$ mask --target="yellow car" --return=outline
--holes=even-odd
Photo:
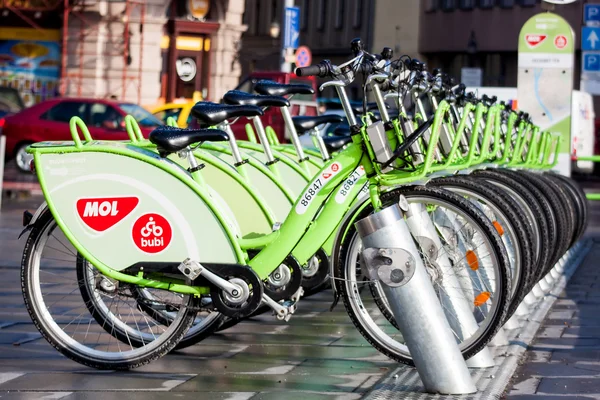
[[[196,102],[192,101],[186,101],[188,102],[174,103],[169,103],[153,108],[150,112],[157,118],[166,123],[168,117],[173,117],[177,122],[178,126],[185,129],[192,120],[192,115],[191,117],[190,111]]]
[[[161,106],[147,107],[154,116],[166,123],[168,118],[172,117],[176,120],[179,127],[186,129],[192,120],[192,116],[190,114],[191,109],[198,101],[202,101],[202,96],[200,91],[195,91],[191,99],[180,98],[170,103],[159,105]]]

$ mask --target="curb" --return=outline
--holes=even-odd
[[[587,255],[594,243],[590,238],[574,245],[565,261],[566,266],[562,276],[558,279],[553,288],[534,305],[530,305],[531,315],[525,319],[520,327],[511,331],[505,330],[509,341],[508,346],[488,347],[493,355],[496,366],[490,368],[476,369],[470,368],[471,374],[478,391],[477,393],[465,395],[443,395],[426,393],[416,369],[403,365],[394,369],[376,383],[370,391],[362,398],[366,400],[401,399],[418,399],[422,400],[439,399],[462,399],[466,400],[485,399],[500,399],[503,395],[524,354],[533,340],[545,317],[575,271]]]

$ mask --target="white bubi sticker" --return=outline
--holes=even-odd
[[[334,162],[326,169],[317,175],[317,176],[309,185],[305,191],[300,197],[300,200],[295,209],[297,214],[304,214],[310,205],[314,200],[316,196],[321,190],[326,183],[341,170],[342,166],[339,162]]]
[[[339,204],[343,204],[346,198],[351,191],[353,187],[357,182],[365,173],[364,167],[361,165],[350,175],[342,185],[335,197],[335,201]]]

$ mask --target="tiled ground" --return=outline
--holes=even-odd
[[[600,399],[600,269],[597,261],[600,257],[600,207],[593,205],[592,216],[586,236],[595,238],[596,242],[586,259],[577,270],[557,300],[540,329],[534,342],[527,353],[527,358],[513,377],[513,385],[507,398],[512,400],[563,399]]]

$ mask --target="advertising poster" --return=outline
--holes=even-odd
[[[26,106],[32,105],[44,100],[58,95],[58,83],[60,75],[60,69],[61,51],[59,39],[60,35],[59,31],[41,30],[21,28],[0,28],[0,86],[11,87],[18,90]]]

